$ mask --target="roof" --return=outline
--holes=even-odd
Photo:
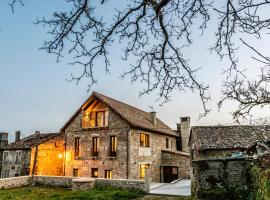
[[[257,140],[266,142],[270,141],[270,126],[245,126],[240,125],[236,126],[196,126],[191,128],[191,137],[193,137],[195,146],[200,150],[212,150],[233,149],[246,149],[256,144]]]
[[[103,103],[108,106],[111,110],[117,114],[134,128],[138,128],[146,130],[176,136],[178,135],[169,127],[159,119],[157,117],[156,124],[156,125],[153,124],[151,118],[151,114],[149,113],[127,104],[104,95],[97,92],[93,92],[91,96],[88,99],[74,114],[64,126],[60,131],[64,131],[76,116],[80,113],[82,108],[91,98],[95,98]]]
[[[11,143],[7,146],[2,149],[6,150],[25,149],[29,149],[33,147],[35,147],[36,143],[36,134],[32,134],[32,135],[26,137],[18,141]],[[59,133],[41,133],[43,134],[39,134],[39,144],[41,144],[57,137],[62,135]]]

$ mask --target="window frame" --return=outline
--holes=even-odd
[[[98,178],[99,176],[99,172],[98,168],[91,168],[91,177],[94,178]],[[95,176],[95,172],[97,172],[97,176]]]
[[[140,143],[140,147],[150,147],[150,135],[149,134],[141,133],[140,134],[140,138],[139,136]]]
[[[99,153],[99,137],[92,137],[92,156],[96,156],[97,157]]]
[[[104,178],[108,179],[112,179],[112,170],[105,170],[104,177]],[[108,177],[108,175],[109,175],[109,176]]]
[[[117,153],[117,136],[113,135],[111,136],[110,137],[110,152],[109,153],[110,157],[116,157]]]
[[[146,169],[150,168],[150,164],[140,164],[139,167],[140,172],[139,170],[140,174],[140,179],[145,179],[146,173],[145,174],[145,169]],[[144,172],[143,174],[142,172],[142,168],[144,171]],[[141,167],[144,166],[144,168]],[[143,175],[144,174],[144,177]]]
[[[169,149],[169,138],[166,137],[166,149]]]
[[[79,171],[79,169],[77,168],[73,168],[73,177],[78,177]]]
[[[74,157],[79,157],[80,155],[80,138],[79,137],[75,137],[74,140]]]

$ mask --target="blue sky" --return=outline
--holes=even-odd
[[[49,55],[42,51],[38,50],[41,46],[43,41],[49,36],[46,33],[47,29],[33,24],[35,17],[50,16],[54,10],[63,9],[62,1],[49,0],[45,1],[41,1],[27,0],[25,6],[16,9],[14,15],[11,11],[6,0],[0,2],[0,93],[0,131],[6,131],[10,133],[10,138],[12,141],[15,130],[21,130],[23,136],[31,134],[36,130],[44,132],[54,132],[59,130],[73,113],[93,91],[87,92],[87,81],[81,81],[78,86],[74,83],[69,83],[66,79],[70,78],[70,73],[76,71],[76,67],[68,65],[71,58],[67,56],[57,63],[54,55]],[[216,23],[212,23],[209,30],[204,37],[199,37],[195,36],[194,43],[191,48],[185,51],[187,57],[191,59],[192,64],[202,67],[198,75],[199,79],[209,84],[212,100],[210,104],[212,111],[208,116],[198,121],[198,116],[202,109],[198,94],[187,91],[184,93],[173,92],[172,97],[172,101],[160,107],[155,94],[139,97],[139,91],[142,86],[140,83],[131,84],[128,78],[124,80],[119,79],[121,72],[127,68],[132,61],[127,62],[121,61],[119,56],[122,52],[116,47],[111,47],[111,75],[105,74],[104,67],[101,61],[95,66],[98,83],[92,89],[150,112],[149,106],[153,106],[160,118],[171,127],[175,128],[180,116],[190,116],[192,120],[192,125],[205,125],[228,124],[233,122],[229,112],[233,111],[234,105],[229,102],[222,107],[222,112],[218,112],[216,104],[220,97],[220,91],[222,83],[221,72],[226,63],[221,63],[218,57],[213,52],[211,55],[208,49],[214,38],[213,28]],[[251,77],[258,68],[252,68],[256,63],[251,60],[247,49],[243,48],[240,54],[242,60],[241,64],[245,66],[251,67]],[[265,39],[264,42],[255,43],[264,51],[269,52],[269,46]],[[106,17],[110,17],[111,7],[107,6],[103,13],[107,13]],[[266,116],[269,111],[263,110],[256,117]]]

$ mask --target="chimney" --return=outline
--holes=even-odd
[[[156,125],[156,113],[157,112],[153,111],[151,113],[150,111],[152,123],[155,125]]]
[[[182,150],[183,151],[189,153],[190,151],[188,144],[189,140],[190,132],[190,117],[181,117],[180,119],[181,123],[180,126],[181,134]]]
[[[20,140],[20,136],[21,132],[20,131],[16,131],[15,134],[15,142],[19,141]]]
[[[7,146],[8,144],[8,133],[6,132],[0,132],[0,148],[3,148]]]

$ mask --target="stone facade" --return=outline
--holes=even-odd
[[[29,150],[4,150],[3,153],[2,158],[2,162],[1,177],[3,178],[21,176],[25,176],[29,175],[30,167],[31,151]]]
[[[38,147],[38,149],[36,161],[36,166],[35,175],[60,176],[64,176],[64,167],[63,163],[64,157],[64,141],[62,137],[57,137],[41,144]],[[35,155],[36,147],[32,147],[34,148],[31,148],[31,154],[30,173],[28,174],[32,174]]]
[[[105,170],[112,170],[112,178],[118,179],[121,178],[127,178],[127,135],[129,128],[128,124],[113,112],[109,111],[108,127],[98,128],[83,130],[81,124],[81,120],[82,114],[78,115],[66,130],[65,132],[66,136],[66,151],[65,174],[67,176],[73,176],[73,169],[78,169],[78,176],[83,177],[91,177],[91,168],[98,168],[98,177],[103,179]],[[116,158],[111,158],[109,155],[109,142],[110,136],[117,136],[117,149]],[[92,143],[93,137],[99,137],[99,152],[97,157],[92,157]],[[80,155],[77,157],[74,156],[74,142],[75,138],[80,138]]]
[[[248,190],[248,185],[247,170],[250,165],[250,161],[243,158],[225,158],[221,159],[215,158],[217,159],[213,159],[199,160],[193,161],[193,192],[197,197],[199,199],[246,199],[246,194]]]
[[[162,150],[162,166],[177,166],[178,168],[178,172],[179,178],[190,178],[190,166],[191,164],[190,155],[189,153],[176,151],[170,150]]]
[[[139,169],[141,164],[149,164],[150,166],[150,171],[151,177],[153,182],[158,182],[162,181],[162,177],[160,175],[161,173],[160,168],[162,165],[162,150],[167,148],[166,147],[166,138],[168,138],[169,144],[169,149],[176,150],[176,138],[171,136],[164,135],[156,133],[144,131],[142,130],[132,129],[129,134],[130,145],[129,149],[130,153],[129,162],[130,163],[129,170],[129,178],[134,179],[140,179],[140,173]],[[140,141],[139,139],[140,133],[144,133],[149,135],[150,137],[150,146],[148,147],[141,147],[140,145]]]

